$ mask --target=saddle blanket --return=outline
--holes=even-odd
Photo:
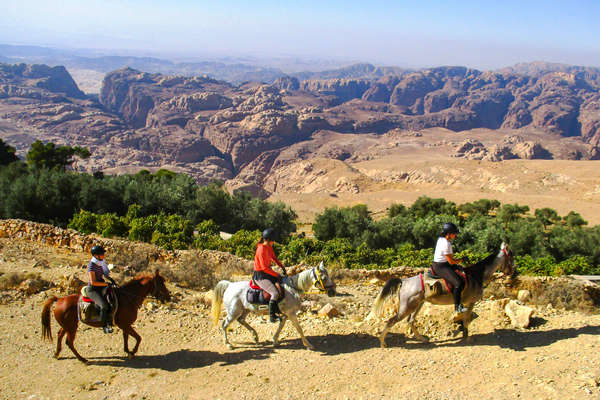
[[[442,294],[442,292],[452,293],[453,285],[441,277],[437,276],[430,268],[424,275],[425,281],[428,285],[431,291],[436,292],[438,294]],[[464,271],[456,270],[455,271],[458,275],[462,277],[465,283],[465,290],[468,286],[468,280],[466,275]],[[443,288],[441,284],[441,283],[443,283]]]
[[[87,290],[87,286],[84,286],[81,291],[78,301],[78,313],[79,321],[86,323],[101,323],[100,307],[96,305],[92,299],[88,297]],[[118,303],[117,298],[113,293],[110,297],[111,312],[110,318],[112,319],[116,313],[118,307]]]

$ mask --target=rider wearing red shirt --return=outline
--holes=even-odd
[[[280,313],[277,302],[281,298],[282,291],[280,284],[280,275],[271,268],[272,262],[282,268],[284,275],[287,275],[284,265],[278,260],[273,249],[274,239],[274,231],[271,227],[263,231],[261,240],[257,243],[254,262],[254,267],[253,282],[271,295],[269,303],[269,312],[271,322],[276,322],[280,319],[276,315]]]

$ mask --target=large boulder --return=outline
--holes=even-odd
[[[516,300],[510,300],[506,305],[504,309],[506,315],[510,318],[512,326],[516,328],[524,329],[529,327],[534,310],[530,307],[522,305]]]

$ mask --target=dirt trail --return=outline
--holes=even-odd
[[[177,301],[161,306],[151,299],[142,307],[136,328],[143,338],[138,356],[131,361],[124,357],[121,334],[105,335],[98,329],[81,326],[75,343],[80,353],[92,362],[87,366],[80,364],[65,345],[59,361],[52,357],[56,343],[41,342],[40,311],[45,298],[59,292],[57,287],[29,296],[13,289],[0,292],[0,399],[217,399],[222,398],[275,399],[349,398],[460,399],[571,399],[600,398],[600,315],[536,307],[533,327],[525,330],[512,329],[497,300],[483,300],[474,311],[480,316],[471,323],[472,344],[461,342],[449,321],[450,307],[425,306],[418,320],[419,329],[431,338],[431,343],[423,344],[407,337],[405,323],[397,324],[388,336],[388,349],[381,349],[376,335],[382,324],[363,321],[380,286],[366,282],[338,286],[339,296],[332,298],[314,295],[308,296],[307,310],[300,315],[301,324],[317,351],[306,351],[291,324],[286,325],[279,348],[273,348],[268,342],[276,327],[261,317],[249,317],[248,322],[257,329],[261,343],[253,344],[250,333],[235,323],[230,338],[238,348],[227,350],[209,318],[209,310],[200,292],[169,285]],[[50,263],[42,268],[31,260],[31,254],[21,256],[6,246],[0,250],[0,271],[39,272],[44,279],[57,281],[74,269],[64,264],[70,259],[73,265],[86,256],[53,250],[45,250]],[[332,319],[318,317],[314,312],[325,302],[332,302],[343,314]],[[59,326],[53,318],[52,329],[54,338]]]

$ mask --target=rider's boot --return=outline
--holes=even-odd
[[[109,314],[110,312],[108,308],[104,308],[102,309],[101,310],[101,320],[103,327],[103,331],[105,334],[114,332],[113,331],[110,321],[109,322],[110,316]]]
[[[467,311],[467,308],[462,305],[461,300],[461,288],[454,288],[453,290],[453,294],[455,306],[455,313],[454,320],[457,320],[461,318],[463,314]]]
[[[455,305],[455,311],[457,314],[461,314],[467,311],[468,309],[461,304],[457,304],[459,305]]]
[[[270,321],[273,322],[278,322],[279,318],[278,313],[280,313],[280,311],[277,302],[273,300],[269,301],[269,307]]]

